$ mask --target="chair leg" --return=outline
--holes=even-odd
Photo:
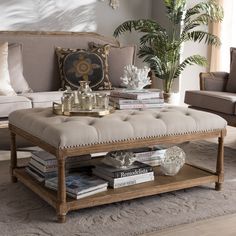
[[[224,176],[224,136],[222,132],[221,135],[218,139],[218,152],[217,159],[216,172],[218,176],[218,180],[215,184],[215,190],[219,191],[222,190],[223,186]]]
[[[16,143],[16,134],[12,132],[11,133],[11,160],[10,169],[11,179],[12,183],[16,183],[17,182],[17,178],[14,175],[14,170],[17,166],[17,158]]]

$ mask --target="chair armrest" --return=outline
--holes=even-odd
[[[209,72],[207,73],[201,73],[199,74],[200,80],[200,90],[217,91],[225,91],[225,90],[229,75],[229,73],[225,72]]]

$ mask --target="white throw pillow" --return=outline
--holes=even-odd
[[[1,43],[0,46],[0,95],[8,95],[8,96],[12,95],[16,95],[16,94],[12,87],[10,83],[10,79],[8,67],[8,44],[7,42],[5,43]]]

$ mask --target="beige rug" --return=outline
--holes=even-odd
[[[11,184],[9,180],[8,167],[10,161],[2,161],[0,164],[0,236],[67,236],[119,236],[140,235],[146,232],[150,232],[176,225],[193,222],[199,220],[232,213],[236,213],[236,137],[234,138],[235,129],[230,129],[226,142],[227,146],[225,149],[225,169],[226,179],[223,191],[218,192],[213,189],[214,185],[203,186],[145,198],[81,210],[69,213],[66,224],[60,224],[56,223],[55,210],[20,183],[15,184]],[[215,169],[216,143],[209,141],[187,143],[182,146],[186,152],[189,160],[202,164],[207,168]]]

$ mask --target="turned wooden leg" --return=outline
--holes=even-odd
[[[57,196],[58,200],[57,213],[58,222],[61,223],[67,222],[66,221],[67,208],[66,201],[66,193],[65,174],[65,160],[62,154],[59,154],[58,157],[58,187]]]
[[[215,183],[215,190],[219,191],[222,190],[224,178],[224,135],[222,132],[221,137],[218,138],[218,152],[217,159],[216,172],[218,176],[218,182]]]
[[[11,180],[13,183],[17,182],[17,178],[15,177],[13,171],[14,173],[14,170],[17,166],[17,158],[16,143],[16,134],[12,132],[11,133],[11,161],[10,168]]]

